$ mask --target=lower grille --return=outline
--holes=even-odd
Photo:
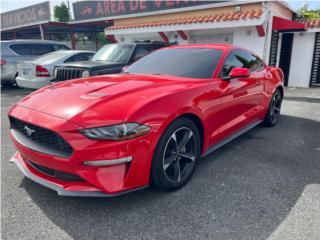
[[[43,173],[45,174],[61,180],[67,182],[84,181],[82,178],[76,175],[67,173],[60,171],[55,170],[48,168],[27,160],[28,163],[34,168],[38,171]]]
[[[60,157],[64,158],[68,158],[72,155],[73,151],[72,147],[61,137],[56,133],[50,130],[25,122],[13,117],[9,117],[10,122],[11,126],[11,131],[15,139],[20,143],[30,149],[43,153]]]
[[[75,68],[69,68],[61,67],[57,67],[56,70],[55,77],[54,81],[61,81],[73,79],[80,78],[82,75],[83,69]]]

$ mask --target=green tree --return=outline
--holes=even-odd
[[[306,6],[308,5],[304,5],[304,6],[297,10],[298,16],[297,14],[297,19],[300,20],[315,20],[320,19],[320,8],[316,9],[310,9]]]
[[[66,4],[65,3],[61,3],[61,5],[56,5],[54,8],[54,17],[56,21],[61,22],[68,22],[70,21],[70,17],[69,10]]]

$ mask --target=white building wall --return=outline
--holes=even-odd
[[[259,37],[257,32],[256,27],[243,27],[241,28],[226,29],[206,30],[200,30],[184,31],[188,38],[187,40],[181,39],[177,32],[165,32],[170,42],[177,42],[180,44],[210,43],[227,43],[246,48],[257,54],[257,55],[263,59],[266,55],[265,56],[265,51],[270,51],[268,48],[265,50],[265,40],[266,36],[262,37]],[[141,40],[162,41],[161,36],[157,33],[140,33],[136,34],[130,34],[116,35],[117,42],[126,43]]]
[[[294,33],[291,61],[290,68],[288,84],[289,87],[309,87],[311,71],[313,57],[315,38],[315,33],[305,32],[307,33]]]
[[[207,30],[196,30],[188,31],[188,43],[191,44],[215,43],[230,44],[234,43],[233,42],[233,29],[209,29]]]
[[[251,27],[247,28],[239,28],[234,30],[234,34],[233,43],[234,45],[246,48],[257,54],[259,57],[263,59],[264,55],[264,51],[265,37],[259,37],[257,31],[255,27]]]

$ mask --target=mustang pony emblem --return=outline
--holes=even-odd
[[[24,129],[29,137],[35,132],[35,130],[28,127],[29,126],[24,126]]]

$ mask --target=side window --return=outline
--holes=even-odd
[[[239,57],[243,60],[244,66],[244,67],[249,69],[251,72],[260,71],[263,65],[260,59],[256,56],[247,51],[242,50],[240,51],[239,52]]]
[[[236,67],[244,68],[248,68],[251,72],[259,71],[260,70],[264,67],[264,65],[260,59],[254,55],[246,51],[242,50],[235,50],[230,53],[225,62],[221,73],[220,76],[225,77],[223,76],[228,76],[231,70]]]
[[[10,46],[10,49],[14,51],[17,54],[24,56],[28,55],[32,55],[32,50],[29,46],[29,44],[14,44]]]
[[[141,58],[148,54],[152,51],[153,51],[153,49],[151,45],[140,45],[142,46],[138,46],[133,57],[133,61],[136,61]]]
[[[55,51],[64,50],[70,50],[70,48],[64,45],[56,44],[54,45],[53,46]]]
[[[64,61],[66,63],[71,62],[86,61],[90,60],[90,56],[91,57],[95,54],[91,53],[81,53],[77,54],[71,57]]]
[[[49,44],[31,44],[30,46],[32,49],[32,55],[38,56],[51,52],[55,51],[53,47],[53,45]]]
[[[224,77],[228,76],[233,68],[238,67],[240,68],[245,67],[245,63],[242,57],[241,56],[239,51],[232,51],[228,56],[224,63],[220,76],[223,77]]]
[[[264,67],[264,63],[256,56],[252,54],[251,55],[252,59],[252,63],[249,69],[250,69],[251,72],[259,71],[263,69]]]

